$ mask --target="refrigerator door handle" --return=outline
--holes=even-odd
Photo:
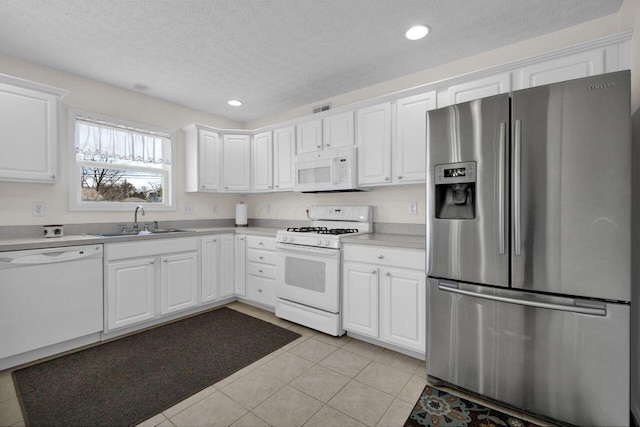
[[[514,210],[514,251],[516,256],[521,256],[521,119],[515,120],[513,161],[514,165],[513,176],[514,190],[513,188]]]
[[[507,123],[503,122],[500,125],[500,131],[498,153],[498,230],[499,254],[503,255],[505,252],[505,175],[506,171],[505,164],[506,124]]]
[[[600,302],[601,308],[573,305],[551,303],[539,301],[534,301],[518,298],[514,298],[488,294],[484,294],[458,288],[457,284],[451,284],[440,282],[437,288],[441,291],[468,296],[500,302],[515,304],[530,307],[540,308],[563,311],[596,316],[607,316],[606,304]]]

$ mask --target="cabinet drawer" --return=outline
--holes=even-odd
[[[249,262],[247,265],[247,274],[266,278],[275,279],[276,277],[276,267],[268,265]]]
[[[274,265],[276,264],[276,254],[275,252],[256,249],[249,249],[247,252],[248,261],[259,263]]]
[[[275,251],[276,247],[276,242],[275,238],[271,237],[257,236],[247,236],[247,243],[249,248],[252,248],[266,250],[271,250]]]
[[[264,304],[275,308],[275,303],[276,299],[275,294],[275,280],[271,279],[253,276],[247,276],[247,298],[256,302]]]
[[[420,270],[425,270],[425,250],[391,248],[378,246],[371,246],[344,244],[344,260],[378,265],[399,267]]]

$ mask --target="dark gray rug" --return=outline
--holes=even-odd
[[[135,425],[159,413],[296,339],[301,335],[228,308],[221,308],[192,317],[12,372],[13,378],[27,426],[118,426]]]

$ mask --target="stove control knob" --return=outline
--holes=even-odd
[[[317,244],[318,246],[322,245],[322,239],[317,239]]]
[[[330,244],[330,242],[327,238],[324,242],[325,247],[326,246],[329,246]]]
[[[288,237],[288,241],[291,242],[295,241],[294,240],[294,238],[295,237],[292,236]]]

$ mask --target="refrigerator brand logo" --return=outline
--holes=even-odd
[[[589,87],[589,90],[595,90],[608,88],[615,87],[615,83],[613,82],[607,82],[609,83],[597,84],[593,85]]]

